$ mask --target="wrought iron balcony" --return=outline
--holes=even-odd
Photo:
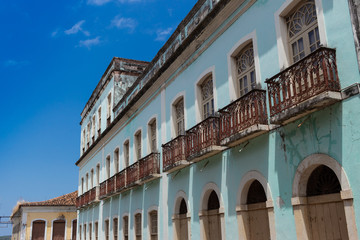
[[[160,177],[160,153],[155,152],[157,153],[151,153],[145,157],[139,160],[139,179],[140,183],[144,183]]]
[[[83,196],[82,206],[88,205],[89,203],[90,192],[88,191],[84,193]]]
[[[249,139],[257,136],[269,130],[267,122],[266,97],[266,90],[254,89],[245,95],[241,97],[232,103],[220,110],[220,144],[228,146],[234,146],[240,143]]]
[[[77,209],[81,208],[82,204],[81,202],[82,200],[82,195],[81,195],[77,197],[76,200],[76,207]]]
[[[139,162],[137,162],[133,164],[126,168],[126,187],[129,188],[138,184],[139,176]]]
[[[270,112],[270,121],[273,123],[284,124],[297,119],[321,107],[327,106],[341,100],[340,87],[336,63],[336,54],[334,49],[321,47],[306,57],[267,80]]]
[[[107,184],[106,193],[108,196],[113,194],[115,191],[115,175],[111,177],[112,178],[107,179]]]
[[[180,135],[162,146],[163,152],[163,171],[166,172],[171,172],[182,168],[188,165],[189,163],[186,159],[186,135]]]
[[[89,195],[89,203],[97,202],[99,198],[99,186],[95,186],[97,187],[93,187],[89,192],[90,192]]]
[[[99,198],[102,199],[106,197],[107,193],[106,186],[107,188],[107,181],[102,181],[104,182],[100,183],[100,193]]]
[[[186,134],[186,154],[187,160],[195,162],[211,156],[225,149],[225,147],[220,146],[219,129],[219,117],[215,116],[211,116],[206,119],[187,131]]]
[[[126,185],[126,171],[125,169],[119,172],[115,175],[116,177],[116,182],[115,184],[116,192],[120,192],[125,189]]]

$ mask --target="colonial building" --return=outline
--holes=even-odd
[[[77,225],[76,200],[78,193],[77,191],[55,198],[39,202],[23,202],[16,205],[13,211],[11,218],[13,225],[12,240],[63,240],[67,239],[71,240],[75,240],[77,231],[76,229]]]
[[[359,239],[357,228],[360,220],[359,158],[360,154],[359,65],[359,39],[358,6],[351,0],[199,0],[150,63],[118,58],[112,60],[81,114],[81,155],[76,164],[79,168],[78,199],[78,239],[217,239]]]

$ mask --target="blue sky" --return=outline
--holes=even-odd
[[[34,0],[0,0],[0,151],[0,216],[9,215],[18,200],[35,201],[42,201],[77,190],[78,169],[74,164],[79,157],[80,131],[80,113],[111,60],[113,56],[150,61],[196,2],[195,0],[70,0],[55,1]],[[0,228],[0,236],[12,234],[10,228]]]

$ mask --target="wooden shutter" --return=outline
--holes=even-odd
[[[65,230],[65,221],[63,220],[57,220],[53,222],[53,235],[52,239],[55,240],[64,240]]]
[[[32,240],[44,240],[45,230],[45,221],[39,220],[38,221],[34,221],[32,227]]]

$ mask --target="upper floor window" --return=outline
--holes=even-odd
[[[82,150],[84,154],[85,151],[86,137],[85,129],[83,130],[82,139]]]
[[[114,218],[113,221],[113,238],[114,240],[118,240],[118,218]]]
[[[124,240],[128,240],[128,230],[129,226],[128,228],[129,225],[128,216],[124,216],[123,219],[123,234]]]
[[[91,169],[90,183],[90,187],[93,188],[94,186],[94,169]]]
[[[92,120],[92,129],[91,133],[92,137],[92,142],[96,141],[95,140],[95,115],[93,115]]]
[[[101,132],[101,107],[99,107],[98,112],[98,138],[100,136]]]
[[[136,160],[142,159],[141,158],[141,146],[142,148],[141,143],[141,131],[139,131],[135,134],[134,139],[135,137],[135,150]]]
[[[79,240],[83,239],[81,238],[82,234],[82,225],[80,225],[79,228]]]
[[[86,183],[85,181],[86,185],[85,183],[86,187],[86,191],[90,190],[89,189],[89,184],[88,186],[89,179],[89,175],[90,174],[86,173]]]
[[[99,186],[100,180],[100,167],[99,163],[96,167],[96,186]]]
[[[252,43],[250,43],[242,49],[236,57],[235,57],[237,73],[237,77],[239,89],[240,96],[244,95],[250,91],[255,88],[256,84],[255,63],[254,65],[254,52]]]
[[[142,238],[141,220],[141,213],[137,213],[135,216],[135,232],[136,240],[141,240]]]
[[[211,75],[205,79],[200,85],[202,105],[202,114],[203,120],[210,116],[214,114],[214,106],[213,87],[213,82],[212,75]]]
[[[91,126],[90,121],[87,126],[87,147],[89,147],[90,143],[90,134]]]
[[[92,240],[92,223],[89,223],[89,240]]]
[[[182,98],[174,105],[175,115],[175,122],[176,136],[183,135],[185,132],[184,112],[184,99]]]
[[[110,124],[111,118],[111,105],[112,103],[111,98],[111,94],[110,92],[107,98],[107,128]]]
[[[115,173],[118,173],[119,171],[119,153],[120,155],[119,150],[119,148],[116,148],[114,152],[114,159],[115,169]]]
[[[84,224],[84,229],[83,227],[84,235],[84,240],[86,240],[86,224]]]
[[[106,159],[106,177],[109,178],[110,178],[110,156],[107,156]]]
[[[128,140],[124,143],[123,147],[124,157],[124,168],[128,167],[129,165],[129,140]]]
[[[81,192],[83,195],[84,191],[84,178],[81,178]]]
[[[157,223],[158,219],[157,211],[155,210],[151,212],[150,213],[150,230],[149,228],[150,232],[151,240],[157,240],[158,238],[158,227]]]
[[[157,150],[157,146],[156,129],[156,119],[154,119],[151,123],[150,122],[148,126],[149,130],[149,135],[150,151],[152,152],[156,152]]]
[[[309,0],[305,1],[301,1],[295,8],[286,18],[288,38],[292,62],[295,63],[320,47],[320,41],[316,10],[315,4],[314,0]]]

